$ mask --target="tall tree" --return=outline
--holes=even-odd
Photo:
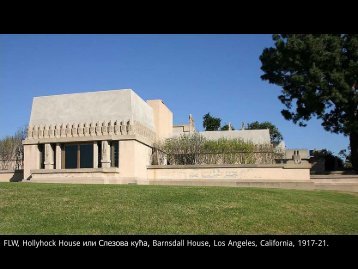
[[[284,35],[272,35],[276,47],[265,48],[260,57],[264,73],[261,78],[282,87],[282,93],[279,97],[280,101],[287,107],[281,111],[284,118],[302,126],[306,126],[305,122],[313,116],[322,120],[322,125],[325,130],[336,133],[342,133],[349,137],[350,142],[352,166],[358,172],[358,50],[358,35],[339,34],[329,35],[315,35],[297,34]]]
[[[18,169],[22,162],[24,154],[23,151],[23,147],[22,142],[26,137],[27,128],[28,127],[24,126],[20,128],[19,128],[15,135],[9,136],[3,137],[5,138],[0,139],[0,169],[14,169],[14,168]],[[13,165],[16,164],[16,167]]]
[[[283,137],[276,126],[270,122],[267,121],[260,123],[258,121],[254,121],[256,122],[249,123],[247,127],[247,129],[269,129],[271,143],[275,144],[276,145],[280,143],[283,139]]]
[[[203,126],[205,129],[205,131],[215,131],[219,130],[221,124],[221,120],[220,118],[216,118],[210,115],[210,113],[208,113],[203,116]]]

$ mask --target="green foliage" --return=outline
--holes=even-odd
[[[205,142],[205,138],[198,133],[194,133],[190,135],[181,135],[178,137],[170,138],[165,140],[164,144],[159,147],[163,151],[167,154],[168,162],[171,164],[196,164],[199,162],[198,158],[200,153],[201,154],[203,150],[203,146]]]
[[[227,124],[223,125],[220,129],[222,131],[230,130],[229,129],[229,124]],[[235,130],[235,129],[233,125],[231,125],[231,130]]]
[[[336,156],[330,151],[326,149],[322,149],[324,150],[316,150],[312,152],[312,155],[317,158],[323,158],[325,162],[325,171],[329,171],[342,170],[344,167],[344,163],[342,159],[340,157]]]
[[[344,163],[344,168],[349,169],[353,168],[352,167],[351,156],[350,150],[347,151],[346,149],[342,150],[338,153],[338,155],[343,161]]]
[[[265,48],[260,58],[264,73],[261,78],[282,87],[282,93],[278,98],[287,108],[281,111],[286,120],[291,120],[301,126],[306,126],[306,122],[315,116],[322,120],[322,125],[325,130],[350,136],[350,142],[353,167],[358,171],[358,43],[358,35],[340,34],[321,34],[317,35],[299,34],[291,34],[287,35],[274,35],[275,47]]]
[[[254,121],[256,122],[249,123],[247,127],[247,129],[269,129],[270,135],[270,142],[276,145],[280,143],[283,139],[283,137],[276,126],[270,122],[267,121],[260,123],[258,121]]]
[[[203,126],[205,129],[205,131],[215,131],[219,130],[221,124],[221,120],[220,118],[216,118],[210,115],[210,113],[208,113],[203,116]]]
[[[282,157],[280,153],[275,152],[272,145],[257,145],[237,139],[230,139],[222,138],[218,140],[208,140],[198,133],[194,133],[190,135],[182,135],[177,137],[166,139],[164,142],[155,144],[152,159],[152,164],[160,164],[160,160],[167,160],[169,165],[189,165],[212,164],[249,164],[274,163],[276,158],[278,159]]]

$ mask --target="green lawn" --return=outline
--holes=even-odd
[[[309,191],[247,188],[207,187],[179,187],[123,185],[89,185],[14,183],[0,183],[0,234],[358,234],[358,194],[326,191]]]

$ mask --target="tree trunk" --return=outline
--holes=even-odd
[[[358,132],[352,132],[350,135],[350,140],[351,156],[351,160],[353,169],[357,172],[358,172]]]

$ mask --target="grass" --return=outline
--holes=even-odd
[[[89,185],[14,183],[0,183],[0,234],[358,234],[358,195],[353,193],[342,193],[330,191],[311,191],[272,189],[209,187],[182,187],[119,185]]]

